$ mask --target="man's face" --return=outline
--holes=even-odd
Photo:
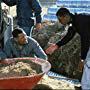
[[[18,35],[18,42],[21,46],[22,45],[27,43],[27,35],[24,33],[22,33]]]
[[[68,25],[67,24],[70,20],[70,16],[69,15],[65,15],[60,17],[59,16],[57,17],[60,23],[64,25]]]

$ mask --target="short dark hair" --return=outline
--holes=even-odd
[[[67,8],[61,8],[57,11],[56,16],[60,16],[60,17],[71,13],[69,11]]]
[[[18,27],[17,28],[16,27],[12,33],[13,37],[16,38],[19,36],[17,35],[23,33],[23,29]]]

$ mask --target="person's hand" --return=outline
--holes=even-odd
[[[51,54],[56,50],[59,48],[56,44],[52,44],[45,50],[46,54]]]
[[[47,73],[50,68],[51,68],[51,64],[46,61],[47,62],[45,62],[41,64],[42,68],[42,70],[45,74],[46,71]]]
[[[80,60],[78,66],[78,71],[81,72],[83,71],[84,64],[84,60]]]
[[[42,27],[41,23],[37,23],[36,26],[36,30],[41,30],[42,28]]]

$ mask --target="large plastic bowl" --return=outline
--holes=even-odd
[[[27,76],[23,76],[19,77],[21,76],[16,77],[2,78],[0,78],[0,89],[10,89],[8,90],[15,89],[25,89],[23,90],[28,89],[32,89],[40,80],[43,75],[50,70],[51,66],[49,62],[45,60],[37,58],[13,58],[9,60],[16,60],[14,61],[19,60],[30,60],[35,63],[38,64],[40,64],[43,69],[43,71],[39,74]]]

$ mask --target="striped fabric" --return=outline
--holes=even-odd
[[[81,85],[78,79],[74,79],[70,78],[64,76],[51,71],[50,70],[47,74],[48,76],[54,78],[58,80],[63,80],[70,84],[72,84],[76,86],[81,86]]]

